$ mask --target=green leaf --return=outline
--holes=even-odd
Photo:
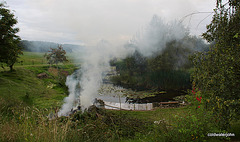
[[[238,38],[240,36],[238,35],[240,34],[236,33],[233,38]]]

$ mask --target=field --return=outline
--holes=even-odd
[[[47,65],[47,60],[44,58],[43,57],[45,53],[35,52],[24,52],[24,54],[20,56],[19,61],[16,65],[16,66],[25,65]]]
[[[17,64],[16,62],[15,67],[32,66],[48,66],[47,60],[44,58],[44,54],[46,53],[36,52],[24,52],[23,55],[20,55],[20,59],[19,57]],[[75,54],[77,53],[67,53],[68,60],[71,62],[67,63],[64,64],[72,64],[73,61],[75,64],[79,64],[82,62],[75,62],[74,57],[76,56],[80,56]]]
[[[185,107],[173,108],[156,108],[151,111],[119,111],[98,109],[93,107],[92,109],[83,113],[79,112],[69,117],[62,117],[50,120],[48,116],[54,116],[63,102],[64,97],[66,97],[68,93],[65,83],[66,75],[61,74],[61,71],[67,71],[70,75],[77,67],[70,62],[59,66],[59,69],[49,67],[46,61],[43,57],[43,53],[38,53],[24,52],[20,59],[24,62],[19,63],[14,66],[15,71],[11,72],[2,69],[0,73],[0,141],[53,141],[57,142],[62,141],[146,141],[215,141],[240,140],[240,120],[232,120],[233,126],[227,131],[220,130],[215,124],[215,120],[211,113],[204,112],[202,104],[199,109],[194,105],[190,105]],[[236,137],[206,137],[207,133],[234,133]],[[41,73],[46,73],[48,77],[40,79],[36,76]]]
[[[7,68],[1,70],[0,76],[1,82],[0,87],[1,93],[0,98],[7,100],[12,100],[13,102],[18,104],[21,103],[28,105],[33,105],[40,108],[49,108],[53,107],[60,106],[64,97],[66,97],[68,92],[66,86],[64,89],[65,80],[61,80],[58,75],[58,71],[53,68],[51,69],[47,63],[46,59],[43,57],[45,53],[25,52],[20,57],[19,61],[24,61],[20,63],[16,63],[15,67],[13,68],[17,70],[13,72],[9,72]],[[70,74],[77,68],[70,63],[66,63],[68,64],[60,65],[61,70],[65,70]],[[48,78],[42,79],[37,78],[37,75],[41,73],[46,73],[48,76]]]

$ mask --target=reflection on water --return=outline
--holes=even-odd
[[[104,101],[105,102],[111,102],[120,103],[124,103],[126,102],[126,98],[125,95],[127,94],[128,90],[121,87],[115,86],[113,84],[107,83],[109,84],[103,84],[99,90],[99,95],[98,93],[97,99],[100,99]]]
[[[116,69],[117,68],[113,66],[109,69],[111,70],[107,72],[105,78],[103,80],[103,85],[102,83],[100,90],[99,88],[99,93],[97,97],[97,99],[100,99],[104,101],[105,102],[110,102],[121,103],[125,103],[126,101],[126,95],[131,91],[122,87],[116,86],[113,85],[110,79],[112,76],[116,76],[117,74]]]
[[[126,94],[131,92],[131,90],[128,90],[121,87],[113,86],[115,85],[108,83],[107,85],[105,82],[105,85],[104,83],[99,91],[99,94],[97,98],[98,100],[102,100],[104,103],[104,108],[109,109],[114,109],[121,110],[119,109],[128,110],[151,110],[153,107],[152,103],[140,104],[131,103],[131,104],[127,102],[127,97],[124,96],[128,95]]]

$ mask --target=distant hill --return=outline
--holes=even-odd
[[[24,51],[35,52],[47,52],[51,49],[49,48],[56,48],[59,46],[57,45],[62,45],[64,50],[67,52],[71,53],[72,52],[78,50],[84,50],[84,46],[71,44],[60,44],[52,42],[38,41],[34,41],[22,40],[20,43],[20,45],[23,49]]]

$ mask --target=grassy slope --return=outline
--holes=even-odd
[[[27,105],[34,105],[38,107],[47,108],[51,107],[52,106],[57,106],[61,105],[59,104],[63,99],[67,95],[62,94],[56,90],[47,88],[47,84],[42,80],[37,78],[35,73],[32,71],[25,69],[21,68],[23,69],[17,69],[16,71],[12,72],[1,72],[0,75],[0,97],[5,100],[10,101],[12,101],[18,103],[23,103]]]
[[[63,98],[67,96],[66,87],[65,89],[58,85],[58,79],[56,75],[55,76],[48,71],[49,67],[43,53],[28,52],[24,52],[24,54],[20,56],[19,61],[24,61],[14,65],[14,69],[17,70],[13,72],[9,72],[8,69],[0,69],[0,98],[10,102],[16,102],[12,104],[22,103],[26,105],[33,105],[42,108],[47,108],[51,107],[60,106],[62,103]],[[75,68],[76,70],[75,66],[70,63],[64,65],[60,65],[61,69],[69,72],[70,74]],[[46,72],[50,77],[46,79],[38,79],[37,74],[41,73]],[[50,85],[54,85],[56,87],[51,88]]]

